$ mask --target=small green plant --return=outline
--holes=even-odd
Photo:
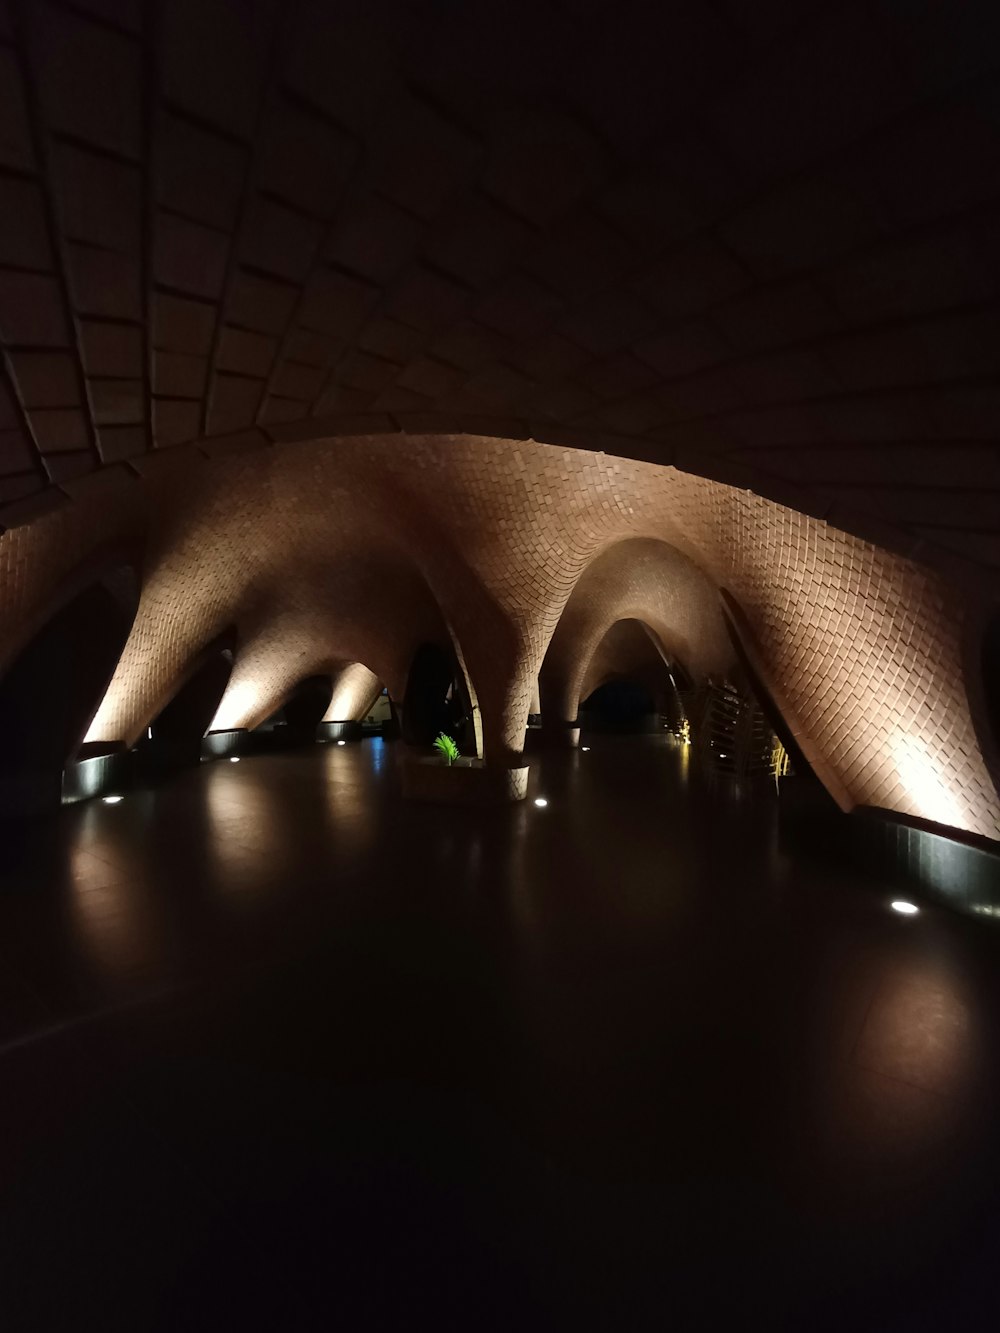
[[[442,732],[439,734],[434,743],[434,747],[444,758],[449,767],[461,756],[457,745],[453,738]]]

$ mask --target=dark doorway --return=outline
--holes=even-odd
[[[218,640],[203,656],[197,668],[148,728],[145,738],[138,745],[143,775],[152,778],[163,777],[182,768],[198,763],[201,756],[201,742],[219,706],[232,672],[233,655],[229,644]]]
[[[472,734],[471,703],[454,653],[435,644],[423,644],[415,654],[410,669],[403,703],[402,736],[409,744],[429,747],[442,731],[452,736],[462,749],[466,748]]]
[[[655,721],[655,705],[653,697],[648,688],[640,682],[630,678],[620,678],[607,681],[590,694],[581,706],[581,724],[590,729],[606,731],[639,732],[651,729]]]
[[[282,706],[255,729],[258,742],[266,748],[303,745],[315,740],[317,727],[330,703],[332,690],[332,681],[329,675],[317,675],[305,679],[298,684]]]
[[[80,746],[126,643],[138,601],[136,581],[131,570],[117,570],[76,595],[49,619],[0,680],[0,818],[15,819],[49,810],[60,803],[63,767]]]

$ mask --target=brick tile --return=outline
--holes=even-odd
[[[0,47],[0,164],[19,170],[31,170],[34,166],[34,155],[21,78],[13,52],[5,47]]]
[[[315,399],[323,385],[327,373],[321,368],[304,366],[285,360],[277,371],[271,386],[272,392],[276,397],[283,399],[293,399],[308,403]]]
[[[552,113],[545,116],[513,114],[496,120],[481,181],[486,191],[512,211],[537,225],[544,225],[568,211],[584,196],[595,190],[604,179],[608,168],[607,152],[594,136],[566,115]]]
[[[52,257],[44,211],[43,198],[37,186],[30,182],[13,178],[0,177],[0,263],[26,268],[47,269],[52,266]]]
[[[234,414],[252,420],[260,403],[264,386],[263,381],[219,373],[214,377],[211,393],[211,412],[222,414]]]
[[[157,282],[208,299],[218,299],[222,292],[231,237],[227,234],[177,216],[159,211],[156,217],[153,256],[154,275]]]
[[[235,135],[247,136],[252,129],[259,99],[262,74],[272,38],[267,6],[255,4],[235,7],[224,0],[171,0],[162,13],[162,79],[164,92],[171,101]]]
[[[288,336],[285,346],[286,355],[291,359],[303,364],[321,367],[328,366],[343,347],[343,343],[338,339],[317,334],[305,329],[297,328],[292,330]]]
[[[48,275],[0,270],[0,327],[7,342],[16,345],[61,346],[68,344],[70,335],[65,312],[58,286],[54,278]]]
[[[392,278],[413,255],[422,232],[421,223],[392,202],[366,192],[356,192],[341,209],[324,248],[324,258],[363,277],[382,283]]]
[[[395,381],[402,367],[398,363],[360,351],[347,353],[335,366],[335,382],[352,388],[377,393]]]
[[[598,216],[584,214],[567,221],[552,231],[543,243],[533,248],[524,263],[524,270],[544,282],[546,286],[575,301],[583,300],[596,290],[606,287],[620,277],[635,259],[633,246]]]
[[[137,326],[120,325],[87,320],[80,323],[80,339],[83,364],[86,374],[126,378],[141,376],[143,361],[143,342],[141,329]]]
[[[46,407],[55,408],[79,406],[79,388],[74,358],[67,352],[22,352],[11,354],[11,362],[17,381],[23,403],[30,408]]]
[[[139,169],[94,153],[85,152],[71,145],[58,144],[53,151],[53,169],[62,224],[68,238],[134,255],[140,252],[142,206],[142,178]]]
[[[564,300],[527,275],[514,275],[492,289],[473,305],[473,315],[479,322],[509,337],[518,339],[536,335],[555,319],[564,308]]]
[[[145,415],[145,404],[142,380],[117,379],[113,380],[91,380],[89,390],[95,423],[99,425],[132,425],[143,422]]]
[[[138,261],[128,256],[79,244],[70,244],[67,248],[70,285],[76,310],[81,314],[135,320],[141,317],[140,271]]]
[[[260,422],[265,425],[280,424],[300,420],[306,415],[308,408],[306,402],[275,396],[269,396],[265,401],[259,415]]]
[[[316,255],[322,234],[322,224],[308,219],[273,201],[258,195],[254,199],[246,217],[241,242],[241,258],[243,262],[298,284],[304,279]]]
[[[738,350],[751,351],[791,344],[819,337],[836,331],[844,326],[843,318],[829,298],[811,282],[795,282],[769,288],[726,305],[714,313],[713,320],[729,343]]]
[[[353,137],[339,130],[331,123],[285,101],[271,104],[265,116],[260,136],[257,178],[259,186],[318,218],[332,218],[340,202],[346,182],[356,162],[358,147]]]
[[[403,93],[385,106],[378,124],[369,137],[366,177],[376,191],[423,218],[435,218],[462,187],[470,183],[479,164],[481,145],[421,100],[408,93]]]
[[[56,410],[30,410],[29,417],[32,431],[40,451],[46,455],[83,449],[87,447],[89,440],[85,416],[82,411],[75,409],[60,409]]]
[[[677,319],[698,314],[735,296],[747,289],[751,281],[749,272],[735,257],[713,240],[705,239],[686,246],[631,280],[630,284],[637,294],[668,318]]]
[[[108,464],[137,457],[145,453],[147,446],[146,429],[142,426],[102,426],[97,429],[98,448],[103,462]]]
[[[597,356],[605,356],[652,334],[661,323],[655,313],[637,297],[627,292],[612,291],[590,301],[561,320],[558,327],[561,333]]]
[[[137,159],[140,148],[141,104],[141,55],[138,43],[43,0],[29,8],[32,45],[45,111],[51,127]]]
[[[299,322],[313,332],[346,338],[354,335],[378,296],[378,289],[365,282],[330,269],[319,269],[311,275],[303,291],[302,303],[298,313]]]
[[[200,403],[168,400],[153,398],[153,416],[152,414],[154,443],[158,447],[162,447],[179,444],[195,439],[199,435],[201,410]]]
[[[216,309],[213,305],[183,298],[157,291],[153,298],[153,342],[156,347],[166,350],[195,354],[207,354],[210,349],[215,325]]]
[[[281,334],[291,316],[298,296],[296,287],[238,270],[234,277],[229,295],[227,311],[229,317],[233,322],[250,329],[265,333]]]
[[[223,230],[232,230],[235,226],[243,181],[248,162],[248,154],[245,148],[175,115],[164,112],[158,122],[155,152],[157,202],[190,218]]]
[[[633,349],[634,355],[668,379],[692,373],[732,357],[734,350],[711,321],[703,320],[688,322],[639,341]]]
[[[495,205],[486,195],[476,192],[457,204],[434,228],[424,245],[424,254],[440,269],[452,274],[467,286],[480,288],[497,279],[514,265],[518,257],[526,248],[532,236],[530,228]]]
[[[37,455],[30,441],[22,429],[6,427],[0,428],[0,472],[4,477],[21,472],[31,472],[37,462]]]
[[[217,360],[219,369],[263,378],[269,374],[278,346],[276,338],[226,325],[222,329]]]
[[[426,356],[421,356],[410,362],[395,381],[399,386],[433,398],[437,398],[449,393],[460,385],[465,377],[462,372]]]
[[[153,355],[152,382],[153,393],[167,397],[180,397],[201,398],[205,389],[208,361],[204,356],[158,350]]]

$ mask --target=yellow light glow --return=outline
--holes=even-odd
[[[234,730],[247,726],[247,720],[253,717],[257,709],[260,697],[260,687],[250,679],[236,682],[231,682],[224,695],[209,729],[214,731],[219,730]]]
[[[941,777],[935,760],[924,743],[912,735],[897,733],[892,745],[893,756],[900,779],[913,805],[913,814],[930,821],[961,828],[967,827],[967,821],[957,801]]]

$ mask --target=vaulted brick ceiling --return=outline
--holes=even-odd
[[[208,449],[358,431],[444,429],[555,440],[678,466],[754,490],[925,560],[980,572],[1000,564],[1000,310],[1000,103],[989,1],[874,0],[859,4],[726,0],[697,2],[306,0],[296,4],[254,0],[6,0],[0,7],[0,327],[5,375],[0,394],[0,523],[19,524],[100,467],[147,469],[160,452],[193,442]]]

